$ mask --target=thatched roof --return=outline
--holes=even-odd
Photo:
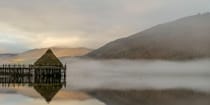
[[[45,54],[40,57],[40,58],[33,64],[37,66],[46,65],[62,65],[61,61],[58,59],[52,51],[51,49],[48,49]]]

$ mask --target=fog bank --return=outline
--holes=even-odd
[[[62,59],[63,63],[67,63],[68,70],[67,71],[67,89],[79,90],[82,89],[102,89],[100,88],[109,89],[157,89],[180,88],[193,89],[197,90],[208,91],[210,90],[210,60],[204,60],[186,61],[180,62],[172,61],[168,61],[152,60],[154,61],[146,60],[148,61],[142,60],[97,60],[85,59],[65,58],[67,59]]]

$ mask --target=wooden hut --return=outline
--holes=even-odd
[[[62,69],[63,65],[60,61],[54,54],[51,49],[48,49],[45,54],[38,59],[34,64],[35,70],[35,83],[48,83],[48,82],[52,83],[53,81],[55,82],[57,82],[55,81],[60,82],[62,72],[61,74],[62,71],[63,73]],[[38,78],[37,80],[36,82],[36,78]],[[52,80],[50,79],[48,78],[52,78]],[[40,79],[41,78],[43,79]],[[48,79],[45,79],[46,78]],[[40,81],[41,80],[43,81]]]
[[[36,91],[39,92],[42,97],[44,97],[47,102],[50,102],[52,99],[56,94],[62,87],[62,79],[61,77],[64,71],[62,71],[63,69],[63,65],[60,61],[54,54],[51,49],[48,49],[45,54],[38,59],[34,64],[35,72],[34,70],[35,75],[34,80],[34,84],[33,86]]]

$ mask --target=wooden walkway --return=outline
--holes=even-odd
[[[28,65],[21,65],[13,64],[15,65],[9,64],[3,64],[5,65],[0,65],[0,83],[2,87],[14,86],[23,86],[27,85],[28,86],[32,86],[38,84],[61,84],[64,86],[66,86],[66,65],[62,66],[63,65],[51,65],[35,66],[30,64]]]

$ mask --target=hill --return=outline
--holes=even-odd
[[[187,17],[176,20],[177,21],[170,22],[163,24],[158,25],[146,30],[131,36],[123,38],[113,41],[98,49],[86,55],[89,57],[96,58],[103,58],[107,59],[108,58],[110,59],[115,58],[138,59],[168,59],[177,60],[201,58],[210,57],[210,13],[204,13],[206,14],[201,14]]]
[[[6,58],[12,57],[18,55],[16,54],[4,53],[6,54],[0,54],[0,57],[1,59]]]
[[[13,63],[30,63],[35,60],[36,60],[42,56],[47,50],[49,48],[42,48],[38,49],[34,49],[27,51],[24,52],[16,55],[17,56],[13,56],[9,58],[9,61]],[[58,48],[55,47],[51,48],[54,53],[58,58],[63,57],[69,57],[82,56],[90,52],[91,50],[92,49],[84,48]]]

